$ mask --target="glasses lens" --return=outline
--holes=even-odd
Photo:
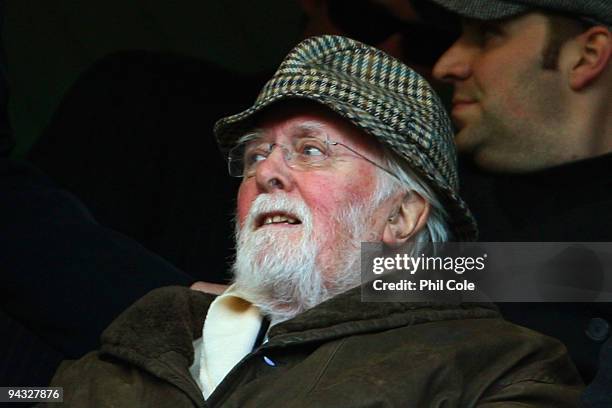
[[[313,137],[304,137],[297,140],[292,147],[286,147],[282,145],[266,143],[260,144],[247,142],[238,145],[231,149],[228,155],[228,167],[230,175],[234,177],[247,177],[254,174],[259,163],[267,159],[270,154],[272,149],[276,146],[283,150],[284,157],[288,166],[302,170],[307,170],[324,162],[329,156],[329,142]]]
[[[245,173],[245,166],[244,155],[246,144],[243,143],[236,146],[229,151],[228,158],[228,168],[230,176],[237,177],[242,177]]]
[[[231,149],[228,155],[228,164],[230,175],[237,177],[249,176],[255,173],[257,164],[268,157],[272,146],[268,143],[259,144],[251,142],[245,142]]]
[[[293,166],[298,166],[305,169],[312,166],[319,164],[329,157],[329,145],[327,142],[317,138],[312,137],[310,138],[303,138],[298,140],[294,147],[293,158],[292,157]]]

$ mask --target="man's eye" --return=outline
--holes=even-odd
[[[296,152],[301,155],[307,157],[318,157],[326,155],[326,143],[315,138],[306,138],[299,141],[295,147]]]
[[[502,29],[497,25],[484,23],[480,25],[480,32],[481,38],[485,41],[487,41],[498,37],[502,35],[503,34]]]
[[[265,160],[267,156],[264,152],[260,151],[254,151],[250,152],[246,152],[244,161],[246,166],[250,166],[260,161],[261,161]]]
[[[306,156],[322,156],[325,154],[322,148],[318,146],[309,145],[305,145],[301,150],[301,154],[305,155]]]

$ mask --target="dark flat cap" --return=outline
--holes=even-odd
[[[567,14],[585,18],[595,23],[599,23],[612,28],[612,0],[427,0],[463,17],[473,18],[483,20],[493,20],[507,18],[519,15],[527,12],[533,9],[550,10],[552,12]],[[420,0],[420,3],[426,3],[426,1]]]

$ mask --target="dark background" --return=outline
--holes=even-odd
[[[190,0],[173,1],[159,0],[5,0],[3,36],[8,64],[8,76],[11,95],[9,103],[10,117],[17,140],[16,156],[22,156],[49,123],[61,100],[82,72],[104,56],[120,50],[143,50],[172,52],[214,62],[223,67],[242,73],[252,73],[274,68],[287,51],[296,43],[300,35],[302,15],[298,2],[289,0],[230,1]]]
[[[233,254],[232,221],[237,180],[227,177],[225,163],[213,140],[212,128],[215,121],[225,115],[236,113],[251,104],[266,78],[292,46],[299,41],[304,19],[298,1],[200,1],[86,1],[13,0],[5,2],[3,36],[5,45],[10,95],[8,109],[16,146],[11,156],[30,160],[62,188],[76,195],[100,224],[127,235],[197,279],[224,281]]]

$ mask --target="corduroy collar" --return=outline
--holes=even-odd
[[[460,304],[393,302],[362,302],[360,288],[355,288],[272,328],[269,333],[269,341],[266,347],[325,340],[362,333],[379,331],[409,325],[438,321],[475,318],[495,318],[500,316],[493,304]],[[102,335],[102,350],[108,352],[112,350],[130,350],[140,355],[139,360],[159,358],[172,353],[183,357],[185,368],[193,363],[193,340],[201,336],[204,319],[214,296],[182,287],[168,287],[154,290],[130,307],[111,324]]]
[[[193,340],[201,336],[205,316],[214,296],[182,287],[167,287],[154,290],[142,298],[120,315],[103,333],[101,353],[129,362],[157,377],[165,380],[182,390],[199,406],[204,405],[204,399],[198,386],[188,370],[194,359]],[[376,302],[366,303],[361,301],[359,287],[331,299],[292,319],[274,326],[269,333],[269,341],[259,348],[266,349],[326,341],[362,333],[371,333],[403,326],[414,325],[436,321],[481,318],[495,318],[500,316],[495,307],[489,304],[464,304],[460,305],[423,303]]]

